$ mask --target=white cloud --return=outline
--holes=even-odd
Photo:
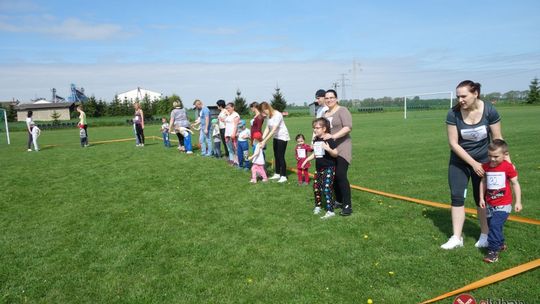
[[[240,33],[240,30],[234,28],[220,27],[217,27],[213,28],[192,28],[189,30],[193,33],[198,34],[210,35],[225,36],[236,35]]]
[[[248,101],[257,100],[270,100],[276,86],[281,88],[285,98],[289,101],[298,103],[311,102],[315,91],[320,88],[328,87],[336,74],[344,68],[340,64],[329,62],[318,62],[316,63],[252,63],[230,64],[177,64],[93,65],[89,66],[79,65],[44,65],[0,66],[0,82],[4,88],[0,90],[0,99],[16,99],[27,101],[38,96],[48,96],[51,88],[56,87],[60,96],[68,95],[69,84],[74,83],[85,88],[86,92],[108,101],[112,100],[115,94],[138,87],[160,92],[169,96],[174,93],[189,101],[199,98],[211,104],[220,99],[232,100],[238,87]]]
[[[70,39],[83,40],[101,40],[113,38],[116,38],[123,32],[120,26],[112,24],[90,24],[74,18],[70,18],[57,25],[46,26],[40,31],[47,34],[59,36]]]
[[[39,33],[53,36],[64,39],[73,40],[103,40],[115,38],[126,35],[121,26],[114,24],[96,24],[88,23],[76,18],[70,18],[60,21],[49,15],[43,15],[36,17],[31,17],[27,16],[22,18],[17,18],[23,22],[10,21],[11,18],[4,18],[0,22],[0,31],[20,33]]]
[[[39,5],[32,1],[24,0],[19,0],[11,1],[7,0],[3,0],[1,1],[0,2],[0,12],[6,13],[7,12],[12,13],[21,12],[38,11],[42,9]]]
[[[327,61],[311,61],[307,62],[246,63],[236,63],[136,64],[71,65],[61,64],[35,65],[0,65],[0,100],[9,100],[13,98],[26,102],[37,96],[49,96],[51,88],[56,87],[60,96],[69,96],[69,84],[74,83],[85,88],[87,93],[107,101],[111,101],[115,94],[139,87],[160,92],[166,95],[178,94],[186,103],[198,98],[209,104],[214,104],[217,99],[233,100],[237,89],[241,90],[248,102],[270,100],[276,86],[279,85],[286,100],[298,104],[313,101],[315,91],[320,88],[327,89],[339,79],[341,73],[347,73],[351,67],[351,62]],[[472,69],[468,70],[430,69],[423,67],[420,60],[405,57],[392,59],[367,60],[361,61],[361,70],[355,77],[350,73],[345,77],[349,79],[345,92],[347,98],[359,98],[388,96],[397,97],[412,94],[443,91],[453,91],[456,84],[465,79],[471,79],[482,83],[484,92],[505,92],[511,90],[526,90],[531,79],[538,75],[538,69],[505,69],[485,71]]]

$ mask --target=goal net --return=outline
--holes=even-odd
[[[404,105],[403,105],[404,119],[407,119],[414,112],[430,110],[437,109],[447,109],[453,106],[453,96],[454,94],[451,90],[446,92],[440,92],[426,93],[407,95],[403,96]]]
[[[5,134],[6,141],[9,146],[10,143],[9,130],[7,118],[7,113],[5,109],[1,108],[0,109],[0,145],[3,141],[4,135]]]

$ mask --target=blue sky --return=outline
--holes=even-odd
[[[51,88],[56,87],[60,95],[67,95],[70,82],[85,87],[87,92],[109,101],[114,95],[140,86],[169,95],[175,93],[188,101],[199,98],[213,104],[218,98],[233,99],[238,88],[248,100],[269,100],[277,84],[281,88],[286,99],[299,104],[312,101],[314,92],[320,88],[328,88],[344,73],[348,80],[345,89],[346,98],[357,98],[391,96],[396,97],[415,93],[453,90],[456,84],[465,78],[482,82],[485,92],[527,89],[530,80],[540,74],[540,60],[539,1],[241,1],[115,1],[60,1],[0,0],[0,99],[28,101],[38,96],[49,97]]]

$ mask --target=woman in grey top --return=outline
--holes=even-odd
[[[330,121],[331,130],[330,134],[326,134],[323,139],[335,139],[337,146],[338,154],[336,166],[336,173],[334,183],[334,187],[336,198],[336,208],[342,208],[340,215],[347,216],[352,213],[352,207],[350,185],[347,175],[349,165],[352,159],[352,141],[350,135],[352,128],[352,118],[351,114],[346,107],[339,106],[337,98],[337,92],[331,89],[326,91],[325,96],[325,100],[328,110],[323,116]]]
[[[453,234],[450,239],[440,247],[448,250],[463,246],[462,231],[465,219],[465,210],[464,205],[467,192],[468,180],[472,180],[473,195],[477,206],[478,217],[481,225],[481,235],[475,246],[479,248],[488,246],[487,238],[488,228],[486,210],[479,207],[479,190],[481,178],[484,174],[482,163],[488,162],[488,154],[487,147],[492,139],[502,139],[500,117],[496,110],[490,103],[486,103],[479,99],[481,84],[466,80],[457,85],[456,92],[458,102],[453,108],[449,110],[446,119],[448,140],[451,151],[448,173],[448,178],[451,194],[451,211]]]
[[[178,138],[179,144],[178,149],[181,151],[186,151],[186,148],[184,144],[184,140],[190,139],[190,132],[184,132],[188,134],[183,134],[182,133],[179,128],[181,127],[189,129],[190,125],[187,114],[186,110],[184,109],[181,101],[176,101],[172,103],[174,108],[171,112],[170,117],[170,121],[169,125],[171,126],[171,130],[175,132]],[[188,152],[191,152],[190,145],[188,143]],[[189,138],[184,138],[185,135]]]

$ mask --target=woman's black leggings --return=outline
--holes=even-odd
[[[141,144],[144,144],[145,140],[144,133],[144,131],[141,124],[136,124],[136,134],[138,139]]]
[[[334,192],[335,190],[336,201],[342,204],[343,208],[346,208],[347,204],[350,207],[347,207],[352,209],[350,184],[347,175],[349,164],[344,158],[338,156],[337,161],[335,177],[334,182]]]
[[[31,144],[32,146],[33,139],[31,131],[29,132],[28,133],[28,149],[31,149]],[[34,127],[30,127],[30,130],[34,129],[32,128]]]
[[[285,154],[288,141],[285,141],[274,138],[273,141],[273,147],[275,162],[275,173],[279,174],[281,176],[287,176],[286,173],[287,169],[286,167]]]
[[[224,147],[224,151],[225,153],[221,155],[229,156],[227,155],[229,155],[227,145],[224,143],[226,143],[225,136],[225,128],[221,129],[220,127],[220,132],[221,142],[222,142]]]
[[[448,180],[451,193],[451,205],[455,207],[460,207],[464,206],[467,193],[467,188],[470,179],[472,183],[473,195],[476,205],[479,206],[479,201],[480,197],[479,193],[481,178],[476,174],[471,166],[464,162],[450,161],[449,163],[448,176]]]

